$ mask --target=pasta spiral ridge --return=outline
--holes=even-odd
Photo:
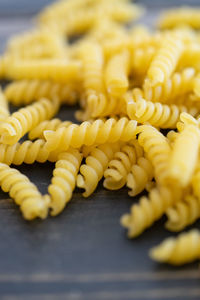
[[[140,123],[145,124],[143,123],[148,123],[154,126],[162,128],[176,128],[176,125],[180,118],[180,114],[183,112],[188,112],[188,109],[184,106],[178,106],[174,104],[172,105],[168,105],[157,102],[155,103],[150,101],[146,101],[146,100],[142,98],[138,99],[135,102],[133,98],[129,98],[129,100],[127,103],[127,113],[130,119],[132,119],[136,120]]]
[[[55,168],[53,172],[53,177],[51,183],[48,188],[48,191],[51,198],[50,206],[51,210],[51,216],[55,216],[63,210],[65,206],[70,200],[72,196],[72,193],[75,187],[77,173],[78,173],[82,158],[81,153],[76,149],[71,148],[66,152],[60,154],[56,163]]]
[[[150,81],[153,86],[154,86],[159,83],[162,83],[169,78],[176,67],[176,66],[183,51],[183,44],[181,40],[177,38],[177,36],[172,34],[165,37],[161,46],[151,63],[147,72],[147,77]]]
[[[39,139],[33,142],[32,142],[28,140],[22,143],[23,144],[17,143],[13,145],[8,145],[0,144],[0,162],[5,163],[8,165],[14,164],[15,165],[21,165],[22,163],[31,164],[32,164],[37,161],[37,162],[42,163],[46,162],[47,160],[51,161],[51,162],[56,160],[57,159],[57,155],[53,152],[51,153],[46,149],[44,140]]]
[[[136,140],[131,144],[133,145],[125,145],[121,148],[119,152],[114,153],[114,158],[110,161],[107,168],[104,173],[104,184],[103,182],[104,187],[110,190],[116,190],[121,188],[125,185],[127,180],[127,176],[130,171],[133,164],[136,163],[137,159],[143,155],[143,151]]]
[[[84,121],[92,117],[92,118],[109,117],[113,115],[116,115],[124,113],[125,116],[126,114],[126,106],[123,98],[118,98],[104,94],[100,94],[99,97],[94,98],[89,98],[87,104],[86,110],[82,112],[80,110],[76,116],[79,120]]]
[[[188,185],[191,179],[195,169],[196,164],[198,160],[198,155],[200,144],[200,132],[197,126],[190,124],[188,124],[178,136],[174,142],[173,149],[170,159],[169,164],[169,174],[171,179],[179,184],[184,187]]]
[[[161,184],[163,184],[167,182],[169,176],[168,167],[169,160],[171,152],[171,149],[168,141],[166,137],[155,128],[147,125],[142,125],[144,126],[138,127],[139,136],[138,139],[139,144],[140,144],[143,148],[147,156],[147,157],[152,164],[154,168],[154,172],[156,181]]]
[[[82,47],[83,65],[84,79],[84,86],[86,97],[94,96],[104,92],[103,79],[103,62],[104,64],[103,53],[101,47],[96,43],[87,43],[89,44],[84,44],[84,47]],[[90,53],[90,55],[87,54]]]
[[[190,231],[182,233],[175,238],[168,238],[161,243],[161,244],[156,247],[152,248],[149,253],[151,258],[159,262],[163,262],[168,263],[174,265],[180,265],[191,262],[195,260],[200,258],[200,234],[198,230],[194,229]]]
[[[69,105],[72,105],[76,103],[78,96],[76,91],[73,85],[67,84],[69,85],[59,83],[55,83],[51,81],[46,80],[42,81],[43,80],[32,79],[34,80],[22,80],[13,82],[6,86],[5,91],[5,95],[12,104],[17,106],[22,105],[27,105],[31,103],[36,100],[43,98],[43,97],[48,98],[52,98],[52,96],[57,96],[61,103],[65,103]]]
[[[0,186],[4,192],[9,192],[10,197],[14,199],[17,205],[19,205],[25,219],[31,220],[37,217],[46,218],[48,211],[48,206],[50,200],[48,196],[42,196],[34,184],[30,182],[26,176],[21,174],[18,170],[11,168],[7,164],[0,163]]]
[[[1,138],[1,142],[5,144],[13,145],[14,143],[18,142],[20,138],[24,136],[27,132],[36,126],[41,122],[48,119],[52,118],[54,114],[58,111],[59,106],[59,102],[57,98],[54,98],[53,101],[44,98],[37,102],[25,108],[20,109],[19,111],[15,112],[2,123],[0,127],[0,133],[2,134]]]
[[[128,186],[131,190],[128,194],[133,197],[142,192],[145,188],[150,181],[151,183],[151,181],[153,177],[153,169],[152,165],[149,161],[149,160],[143,157],[141,157],[137,160],[137,164],[134,164],[131,169],[131,172],[128,174],[127,179],[127,188]]]
[[[200,216],[200,199],[195,197],[191,195],[187,195],[183,201],[177,203],[172,207],[167,210],[166,214],[168,218],[167,222],[166,222],[165,226],[168,230],[176,232],[179,231],[183,230],[185,227],[190,225],[194,223]]]
[[[144,91],[144,98],[148,101],[166,103],[172,103],[176,98],[188,93],[188,92],[192,92],[193,86],[193,81],[195,74],[195,69],[193,68],[186,68],[181,72],[177,72],[173,74],[171,78],[166,79],[162,84],[159,84],[153,87],[149,81],[150,80],[145,80],[143,89]]]
[[[164,214],[168,207],[172,205],[174,201],[174,195],[172,190],[163,186],[159,189],[155,188],[151,190],[148,197],[141,197],[139,203],[132,206],[130,214],[126,214],[121,217],[121,224],[128,229],[128,237],[131,238],[137,237],[139,235],[146,229],[149,227]]]
[[[108,61],[105,72],[105,80],[108,93],[109,93],[114,96],[119,96],[124,94],[128,88],[129,84],[128,78],[130,66],[130,55],[128,51],[127,50],[115,55]]]
[[[54,150],[58,149],[67,150],[69,146],[76,148],[83,146],[81,145],[104,144],[107,142],[112,143],[119,141],[129,141],[135,138],[135,135],[137,126],[137,122],[132,120],[131,121],[124,117],[119,119],[118,121],[112,118],[108,119],[107,121],[97,120],[92,123],[88,122],[84,122],[79,126],[75,124],[70,125],[68,128],[61,128],[55,131],[44,131],[44,135],[47,142],[46,147],[50,150]]]
[[[30,140],[33,140],[38,138],[40,139],[44,139],[44,137],[43,132],[46,130],[56,130],[59,128],[64,127],[68,128],[67,127],[73,123],[69,121],[64,121],[63,123],[60,119],[54,118],[56,119],[48,120],[44,121],[39,124],[31,130],[30,129],[29,136],[28,134]]]
[[[86,190],[83,194],[84,198],[89,196],[93,193],[102,177],[107,167],[109,162],[113,157],[115,152],[119,150],[119,143],[113,144],[106,144],[98,146],[92,150],[90,154],[86,159],[86,163],[81,166],[80,169],[80,173],[82,173],[77,176],[77,186]]]

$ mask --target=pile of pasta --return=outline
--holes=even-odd
[[[160,18],[157,29],[152,30],[142,25],[133,24],[144,12],[143,8],[133,4],[127,0],[61,0],[44,9],[35,20],[36,25],[35,29],[13,37],[9,40],[5,52],[0,58],[0,78],[11,81],[0,92],[0,187],[18,204],[25,219],[30,220],[38,217],[44,219],[49,215],[55,216],[62,212],[72,197],[75,187],[82,189],[84,197],[90,197],[102,179],[104,188],[114,191],[126,186],[130,197],[141,196],[138,203],[133,203],[130,212],[122,216],[121,223],[128,231],[128,238],[136,238],[163,216],[167,216],[166,229],[177,233],[195,222],[200,216],[200,58],[200,9],[180,8],[165,12]],[[175,238],[168,239],[159,246],[150,250],[150,256],[157,261],[180,265],[200,258],[200,232],[194,229]],[[36,186],[24,175],[10,165],[32,164],[35,162],[44,163],[48,161],[56,163],[47,195],[41,195]],[[75,114],[78,122],[63,121],[54,117],[63,105],[74,105],[78,103],[80,108]],[[9,102],[19,109],[11,114],[8,107]],[[146,190],[146,196],[139,195]]]

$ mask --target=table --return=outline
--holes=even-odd
[[[165,218],[159,221],[139,238],[132,240],[126,239],[125,230],[119,225],[119,219],[122,214],[128,211],[134,200],[128,197],[126,188],[116,192],[107,191],[103,189],[101,183],[93,195],[87,199],[82,198],[80,190],[76,190],[72,200],[62,214],[55,218],[49,218],[44,221],[36,220],[32,222],[24,221],[17,206],[9,199],[7,195],[0,191],[0,300],[25,300],[29,299],[48,300],[56,299],[79,300],[107,300],[150,299],[154,300],[185,299],[200,299],[200,272],[198,263],[191,264],[180,268],[175,268],[165,265],[159,265],[149,259],[148,254],[149,248],[157,244],[171,234],[164,229]],[[47,0],[29,2],[24,0],[13,1],[6,1],[0,0],[0,52],[4,48],[6,39],[13,34],[28,29],[31,25],[30,18],[40,7],[48,2]],[[38,187],[42,193],[46,193],[50,182],[54,165],[50,163],[42,164],[24,165],[17,168],[28,176]],[[157,14],[161,7],[165,6],[165,1],[144,1],[148,6],[148,18],[144,20],[150,24]],[[76,108],[64,107],[58,116],[65,120],[74,120],[73,114]],[[198,1],[191,1],[192,4],[198,4]],[[166,5],[173,4],[170,0]],[[200,221],[194,225],[199,226]],[[176,5],[181,3],[177,0]]]

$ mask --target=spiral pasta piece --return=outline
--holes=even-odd
[[[171,153],[171,149],[167,138],[155,128],[151,126],[144,125],[138,128],[139,135],[138,140],[139,144],[143,147],[145,153],[146,153],[147,157],[152,164],[154,169],[154,173],[156,181],[160,184],[164,184],[168,181],[169,175],[168,168],[169,160]]]
[[[15,112],[3,122],[0,126],[1,141],[2,143],[12,145],[19,141],[19,139],[25,135],[29,131],[39,124],[41,122],[48,119],[52,118],[58,110],[59,106],[59,102],[57,98],[55,98],[51,101],[47,99],[43,99],[25,108],[20,109],[19,111]]]
[[[116,56],[111,57],[107,64],[105,72],[105,80],[108,93],[109,93],[114,96],[118,96],[122,95],[127,91],[129,84],[128,76],[130,67],[130,55],[128,51],[126,50],[121,53],[114,55]]]
[[[141,157],[137,160],[137,164],[134,164],[131,169],[131,172],[128,174],[127,179],[127,187],[131,189],[128,194],[133,197],[142,192],[145,188],[149,182],[151,182],[153,175],[154,174],[152,165],[149,161],[149,160],[143,157]]]
[[[104,93],[103,76],[103,69],[104,59],[102,49],[100,45],[94,42],[90,42],[92,43],[85,43],[81,49],[81,54],[83,62],[83,69],[84,77],[83,75],[84,81],[84,86],[86,97],[98,96],[100,93]],[[89,53],[90,55],[87,54]]]
[[[162,84],[155,85],[157,86],[152,86],[148,79],[146,80],[144,84],[144,97],[146,100],[154,102],[171,103],[176,101],[176,98],[188,93],[188,92],[192,92],[193,88],[193,81],[195,77],[195,69],[193,68],[186,68],[181,72],[177,72],[172,75],[171,78],[167,78]]]
[[[21,80],[13,82],[7,85],[4,92],[9,102],[16,106],[27,105],[35,101],[44,97],[47,98],[51,98],[56,95],[60,102],[70,105],[74,105],[77,101],[78,97],[78,92],[74,85],[70,84],[55,83],[49,80],[44,81],[35,79],[31,80]]]
[[[131,71],[139,77],[142,77],[142,81],[143,80],[145,75],[146,75],[150,65],[155,55],[155,48],[151,46],[150,47],[144,48],[136,48],[132,54],[131,61]]]
[[[75,187],[77,173],[78,173],[82,158],[81,153],[76,149],[71,148],[66,152],[60,154],[56,163],[55,168],[53,172],[53,177],[51,183],[48,188],[49,196],[50,194],[51,199],[49,207],[51,208],[51,216],[55,216],[62,212],[67,203],[69,202],[72,196],[72,193]]]
[[[200,234],[198,230],[194,229],[190,231],[182,233],[175,238],[168,238],[165,240],[159,245],[155,247],[150,250],[149,254],[152,259],[157,261],[160,262],[168,263],[174,265],[182,265],[186,263],[189,263],[200,258]]]
[[[141,197],[138,204],[134,204],[131,208],[130,214],[126,214],[122,216],[121,221],[122,226],[128,229],[128,237],[131,238],[137,237],[139,235],[145,230],[151,226],[156,221],[161,218],[167,209],[175,203],[173,202],[180,200],[180,190],[171,189],[162,185],[159,189],[155,188],[151,190],[148,197]]]
[[[53,58],[62,56],[64,49],[64,38],[59,35],[57,35],[51,31],[47,29],[42,29],[38,29],[26,32],[15,36],[10,39],[7,46],[7,52],[15,55],[20,58],[25,59],[32,59],[49,58]]]
[[[127,180],[127,176],[131,169],[132,165],[136,163],[137,159],[143,155],[143,151],[136,140],[131,144],[133,145],[125,145],[121,148],[119,152],[114,153],[114,158],[110,161],[107,168],[104,173],[104,178],[105,178],[103,183],[104,187],[110,190],[116,190],[121,188],[125,185]]]
[[[18,170],[11,168],[7,164],[0,163],[0,183],[1,189],[5,192],[9,192],[10,197],[14,199],[17,205],[19,205],[23,215],[25,219],[30,220],[35,219],[33,218],[39,217],[43,219],[47,217],[48,211],[48,206],[50,200],[48,196],[42,196],[34,184],[30,182],[26,176],[21,174]]]
[[[75,124],[70,125],[68,128],[61,128],[55,131],[44,131],[44,136],[47,142],[46,145],[47,149],[52,150],[61,149],[65,151],[70,146],[77,148],[81,147],[83,145],[104,144],[109,141],[109,143],[113,143],[119,141],[129,141],[135,139],[135,135],[137,126],[137,122],[132,120],[131,121],[124,117],[125,118],[121,118],[117,121],[111,118],[106,121],[97,120],[92,123],[88,122],[83,122],[80,126]]]
[[[96,105],[98,101],[102,101],[101,97],[104,97],[105,91],[103,79],[103,70],[104,58],[102,49],[100,45],[94,42],[90,42],[83,45],[81,49],[81,55],[83,62],[83,76],[84,96],[86,99],[87,109],[89,114],[93,116]],[[90,53],[90,55],[87,54]]]
[[[177,126],[178,132],[184,131],[182,130],[184,129],[186,125],[193,125],[197,127],[199,126],[200,122],[200,118],[198,117],[197,119],[192,116],[191,114],[185,112],[181,113],[180,118],[180,122],[177,122]]]
[[[165,37],[164,38],[161,46],[157,53],[154,57],[150,65],[147,73],[147,77],[150,81],[153,86],[157,84],[162,83],[170,77],[172,73],[175,69],[181,55],[183,51],[183,44],[181,40],[177,38],[177,36],[172,34]]]
[[[196,29],[200,29],[200,12],[199,8],[195,7],[184,6],[182,7],[178,8],[173,8],[173,10],[168,10],[161,15],[159,20],[158,25],[160,29],[171,29],[175,27],[186,25],[187,25]]]
[[[195,166],[198,160],[198,154],[200,143],[200,132],[197,126],[188,124],[179,135],[175,141],[169,163],[169,175],[172,180],[179,183],[181,186],[185,187],[190,181],[195,169]]]
[[[84,111],[78,111],[76,114],[77,119],[81,121],[85,121],[91,118],[95,118],[110,117],[114,115],[126,115],[126,106],[125,102],[123,98],[119,98],[104,94],[100,94],[99,97],[93,98],[88,99],[87,105]]]
[[[163,104],[158,102],[155,103],[150,101],[147,101],[141,98],[142,99],[139,99],[135,102],[132,100],[127,103],[127,113],[130,119],[132,119],[137,120],[139,123],[143,124],[148,123],[153,126],[155,126],[161,128],[176,128],[176,125],[180,118],[180,114],[183,112],[188,112],[188,110],[185,106],[181,105],[180,106]]]
[[[82,188],[86,191],[83,194],[84,198],[89,196],[93,193],[102,177],[107,167],[109,162],[113,157],[115,152],[119,150],[119,143],[115,143],[113,144],[106,144],[98,146],[93,149],[90,154],[86,159],[86,164],[83,164],[80,168],[80,173],[77,177],[77,187]]]
[[[0,86],[0,122],[4,121],[10,114],[9,110],[8,105],[7,99],[2,90]]]
[[[30,140],[34,140],[39,138],[40,139],[44,139],[44,137],[43,132],[46,130],[54,130],[54,131],[62,127],[66,127],[66,128],[72,124],[72,122],[68,121],[64,121],[63,123],[60,119],[56,119],[55,117],[55,119],[44,121],[39,124],[35,127],[29,132],[28,136]]]
[[[14,60],[12,63],[8,64],[8,68],[6,70],[6,77],[10,79],[20,80],[23,79],[29,79],[48,80],[52,80],[56,82],[66,83],[71,82],[76,82],[80,80],[80,75],[81,65],[79,61],[74,61],[62,59],[44,59],[42,60]]]
[[[167,210],[166,214],[168,218],[167,222],[166,222],[165,226],[168,230],[176,232],[183,230],[185,227],[190,225],[194,223],[200,216],[200,198],[197,198],[192,195],[187,195],[183,201],[177,203],[172,207]]]
[[[20,165],[23,163],[29,164],[33,164],[35,162],[43,163],[49,160],[49,161],[53,162],[56,161],[58,155],[57,152],[50,152],[46,149],[44,140],[39,139],[33,142],[32,142],[28,140],[22,143],[17,143],[13,145],[8,145],[0,144],[0,162],[5,163],[8,165],[14,164],[15,165]]]

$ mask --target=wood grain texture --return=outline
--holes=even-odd
[[[104,190],[101,184],[92,196],[85,200],[81,195],[81,191],[76,190],[72,200],[62,214],[55,218],[49,218],[44,221],[37,220],[29,223],[23,220],[17,206],[9,199],[7,195],[0,191],[0,299],[7,300],[24,300],[28,299],[49,300],[56,299],[79,300],[93,300],[160,299],[200,299],[200,272],[198,263],[191,264],[180,268],[175,268],[164,265],[159,265],[151,261],[147,254],[150,247],[155,245],[171,234],[163,229],[164,218],[158,222],[140,237],[134,240],[128,240],[125,235],[125,231],[119,226],[119,219],[122,214],[128,211],[132,203],[138,200],[128,197],[126,189],[114,192]],[[6,39],[13,34],[30,28],[31,23],[27,15],[38,10],[41,5],[47,3],[47,0],[28,1],[0,0],[0,25],[0,51],[3,51]],[[46,193],[54,165],[50,163],[43,164],[24,165],[17,168],[35,182],[42,193]],[[74,120],[74,112],[76,108],[63,107],[58,116],[65,120]],[[163,6],[164,1],[150,1],[156,9],[148,11],[149,16],[146,22],[151,24],[158,12],[158,6]],[[14,19],[7,15],[15,15]],[[200,221],[195,225],[199,227]],[[23,6],[23,12],[19,8]]]

